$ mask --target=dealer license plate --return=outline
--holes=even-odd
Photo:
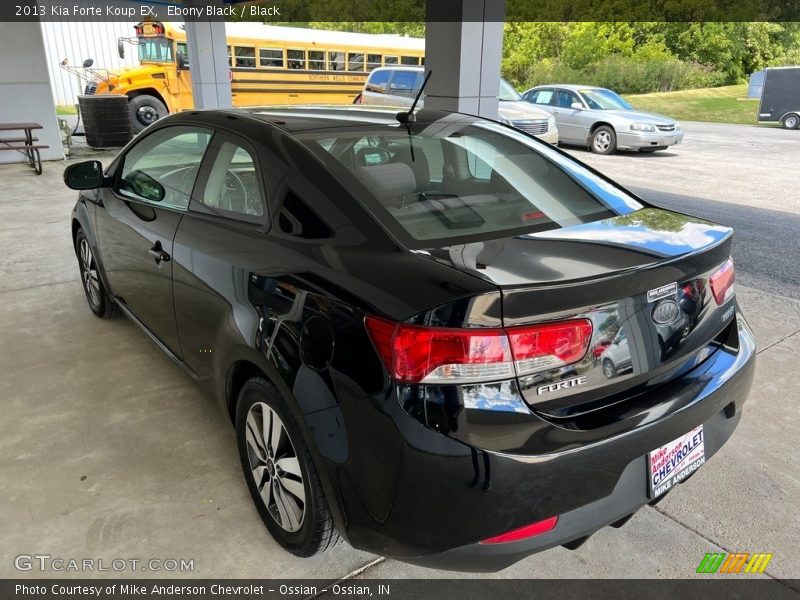
[[[663,446],[652,451],[648,455],[648,468],[649,498],[657,498],[685,479],[705,463],[703,426],[700,425],[682,436]]]

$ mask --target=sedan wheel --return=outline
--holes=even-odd
[[[614,365],[610,359],[604,359],[602,363],[602,368],[604,376],[608,379],[611,379],[615,377],[617,372]]]
[[[276,541],[288,551],[298,556],[309,556],[328,549],[338,542],[339,538],[321,482],[307,445],[295,418],[274,386],[263,377],[255,377],[246,382],[239,393],[236,409],[236,425],[239,454],[248,487],[261,519]]]
[[[604,125],[597,128],[592,135],[590,145],[591,150],[595,153],[607,155],[613,153],[616,149],[616,134],[612,128]]]

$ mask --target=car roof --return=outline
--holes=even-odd
[[[352,127],[398,126],[397,113],[402,111],[397,108],[373,107],[358,105],[289,105],[285,106],[251,107],[245,109],[201,110],[188,111],[169,116],[159,122],[189,120],[239,130],[245,134],[252,135],[252,125],[259,123],[278,127],[290,133]],[[454,113],[423,108],[415,112],[417,124],[432,123]],[[458,114],[462,119],[478,121],[478,117]]]
[[[389,65],[391,66],[378,67],[372,70],[371,73],[378,71],[386,71],[390,70],[395,71],[410,71],[419,72],[424,70],[424,66],[404,65]]]
[[[548,84],[536,86],[531,89],[548,88],[559,88],[566,89],[571,91],[592,90],[601,90],[608,89],[598,86],[587,85],[571,84]]]

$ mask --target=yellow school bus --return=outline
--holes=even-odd
[[[351,103],[360,92],[370,71],[385,65],[424,65],[424,39],[389,34],[365,34],[273,26],[249,22],[226,23],[228,58],[234,107],[279,104]],[[139,131],[166,114],[193,108],[190,54],[183,25],[169,22],[146,21],[135,25],[135,37],[120,40],[120,55],[124,54],[126,41],[138,49],[139,65],[110,71],[107,77],[88,83],[85,94],[115,93],[128,96],[134,131]]]

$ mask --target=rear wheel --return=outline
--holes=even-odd
[[[107,292],[100,277],[96,261],[90,244],[83,230],[78,228],[75,242],[75,246],[83,288],[90,308],[94,314],[102,318],[109,318],[118,315],[118,308]]]
[[[590,149],[595,153],[607,155],[613,153],[616,149],[616,135],[614,130],[609,126],[603,125],[596,128],[591,137],[590,144]]]
[[[262,520],[276,541],[288,551],[298,556],[307,557],[326,550],[336,544],[339,539],[320,480],[306,443],[292,415],[277,391],[267,380],[257,377],[247,382],[240,391],[236,412],[236,425],[239,454],[247,484]]]
[[[793,113],[791,113],[784,116],[781,121],[782,126],[787,129],[797,129],[800,125],[800,115]]]
[[[157,98],[153,96],[144,94],[133,97],[129,101],[129,107],[133,132],[138,133],[159,119],[167,116],[169,112],[166,106]]]

